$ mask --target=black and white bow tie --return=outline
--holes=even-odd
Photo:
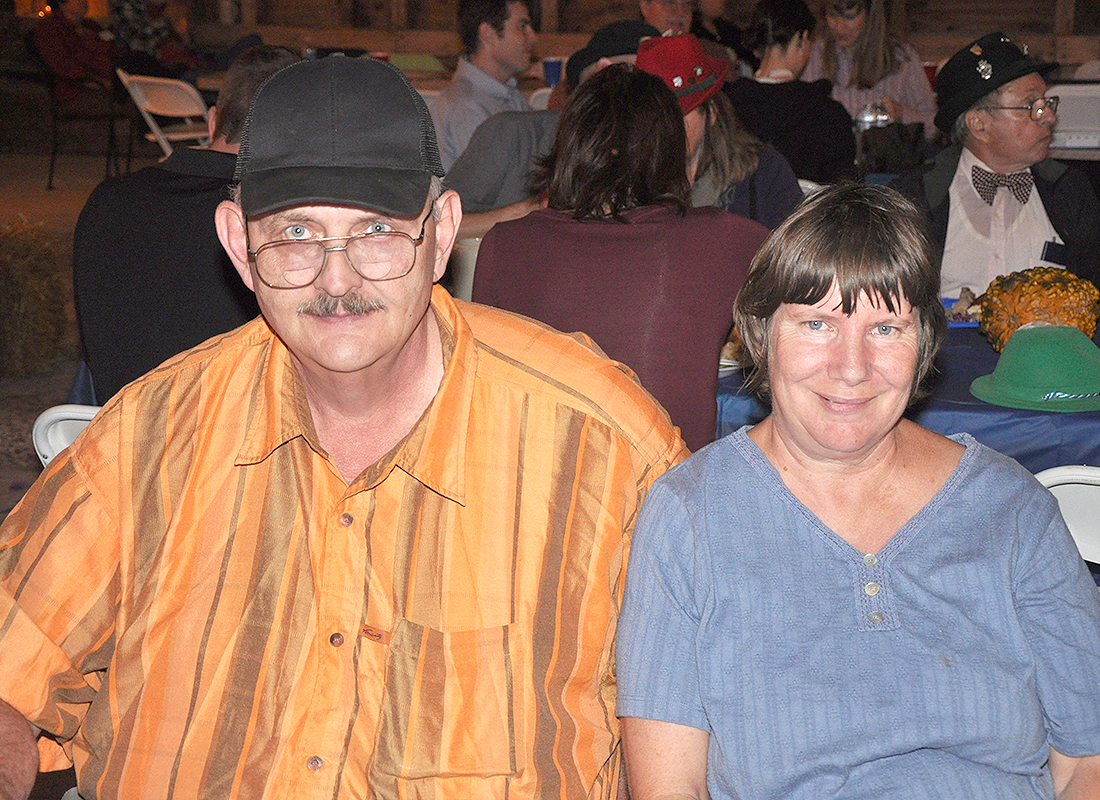
[[[1010,190],[1019,203],[1024,204],[1028,201],[1033,185],[1033,177],[1029,170],[1008,174],[994,173],[975,165],[972,169],[972,182],[976,191],[988,206],[993,204],[998,187],[1003,186]]]

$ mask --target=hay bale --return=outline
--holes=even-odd
[[[0,229],[0,375],[27,375],[40,372],[60,356],[67,325],[67,264],[63,262],[59,242],[44,231],[41,225],[32,225],[22,218]]]

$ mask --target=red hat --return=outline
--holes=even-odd
[[[678,97],[684,116],[720,91],[730,67],[728,60],[708,57],[697,38],[690,34],[646,39],[639,44],[636,64],[637,68],[660,77]]]

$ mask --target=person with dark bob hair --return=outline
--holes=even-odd
[[[755,7],[746,39],[759,56],[761,64],[752,77],[741,77],[725,85],[724,90],[732,102],[737,117],[752,134],[771,144],[787,159],[798,178],[824,184],[856,176],[855,158],[856,149],[851,116],[842,105],[831,97],[832,84],[824,78],[810,83],[798,80],[808,62],[816,20],[804,0],[760,0]]]
[[[548,196],[548,208],[571,213],[574,219],[614,219],[622,222],[624,213],[642,206],[667,205],[682,214],[690,205],[690,186],[681,153],[686,153],[685,135],[678,103],[656,77],[621,64],[609,66],[600,72],[601,79],[591,84],[563,109],[551,153],[541,160],[532,178],[533,189]]]
[[[1041,798],[1095,798],[1100,781],[1100,598],[1051,495],[1028,471],[964,433],[945,438],[901,417],[944,334],[937,279],[917,210],[898,193],[883,187],[841,184],[812,196],[777,230],[758,254],[737,302],[735,315],[773,410],[763,421],[721,439],[662,476],[646,498],[635,529],[616,641],[617,701],[631,798],[797,800],[887,797],[897,800]]]
[[[668,412],[692,450],[713,441],[716,428],[717,365],[721,347],[732,320],[731,307],[752,258],[769,231],[763,226],[713,207],[690,208],[686,163],[685,129],[678,101],[659,78],[624,64],[614,64],[583,81],[563,109],[554,146],[535,175],[536,186],[547,195],[549,207],[492,228],[481,243],[474,278],[472,300],[523,314],[565,331],[581,331],[592,337],[609,356],[627,365]]]

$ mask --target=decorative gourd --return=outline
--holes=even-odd
[[[1095,332],[1100,304],[1100,291],[1089,281],[1082,279],[1063,269],[1048,267],[1035,267],[995,278],[981,298],[980,328],[997,352],[1001,352],[1013,332],[1023,325],[1034,322],[1046,322],[1051,324],[1076,327],[1091,338]]]

